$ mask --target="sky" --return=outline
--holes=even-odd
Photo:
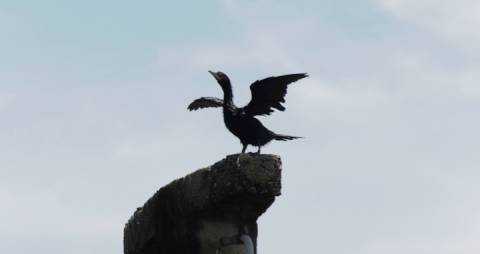
[[[233,83],[236,103],[244,106],[250,99],[249,85],[255,80],[274,75],[307,72],[311,76],[289,87],[285,111],[260,119],[268,128],[278,133],[306,137],[301,140],[271,143],[261,150],[265,153],[281,155],[283,163],[283,194],[259,220],[258,253],[393,254],[480,254],[480,158],[479,111],[480,103],[480,2],[475,0],[354,0],[290,1],[258,0],[168,1],[95,1],[94,0],[0,1],[0,253],[21,254],[34,252],[39,254],[122,253],[123,227],[130,216],[160,187],[197,169],[210,165],[226,156],[241,151],[241,144],[225,129],[219,108],[188,113],[185,106],[200,96],[221,96],[220,88],[208,72],[221,70],[229,75]]]

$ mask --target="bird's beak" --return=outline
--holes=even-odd
[[[218,82],[219,79],[217,73],[216,73],[212,71],[208,71]]]

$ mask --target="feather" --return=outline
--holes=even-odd
[[[191,110],[196,110],[204,108],[213,107],[222,107],[223,105],[223,100],[213,97],[203,97],[195,100],[188,106],[188,110],[193,111]]]
[[[299,80],[308,76],[306,73],[299,73],[266,78],[262,80],[258,80],[253,83],[250,87],[252,98],[248,105],[244,107],[244,111],[248,114],[252,116],[259,115],[268,115],[276,109],[282,111],[286,109],[281,103],[285,102],[285,97],[287,90],[288,85]]]

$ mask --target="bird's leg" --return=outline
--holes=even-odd
[[[258,150],[257,150],[256,154],[260,154],[261,150],[261,146],[258,146]]]
[[[249,144],[243,144],[243,148],[241,153],[243,153],[241,154],[245,153],[246,149],[248,145]]]

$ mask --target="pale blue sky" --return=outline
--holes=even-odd
[[[224,128],[219,109],[188,113],[185,108],[193,99],[203,96],[220,96],[220,89],[207,70],[225,71],[234,83],[235,101],[240,105],[247,103],[250,97],[248,86],[253,81],[267,76],[307,71],[311,77],[290,87],[287,97],[287,111],[260,120],[275,132],[307,137],[302,140],[268,145],[262,151],[281,155],[284,163],[283,194],[260,221],[259,253],[402,254],[476,254],[480,252],[480,203],[479,117],[480,95],[480,4],[475,1],[415,0],[327,1],[220,0],[163,2],[155,1],[0,1],[0,141],[0,253],[32,253],[122,253],[123,226],[134,211],[160,187],[177,178],[241,150],[240,143]]]

